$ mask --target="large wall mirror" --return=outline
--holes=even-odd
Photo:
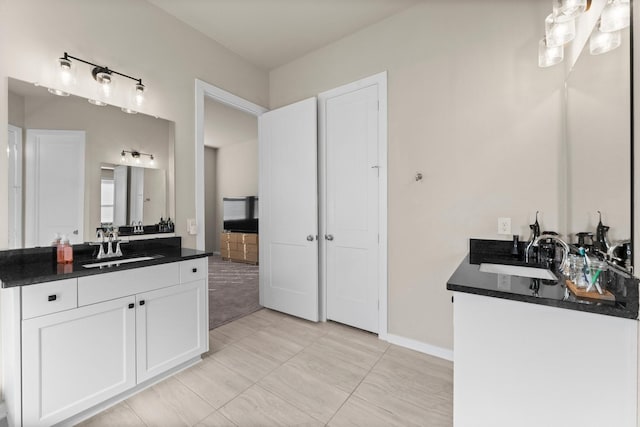
[[[609,227],[608,238],[612,245],[632,240],[632,203],[631,184],[633,171],[630,149],[632,142],[631,107],[631,57],[630,28],[621,31],[621,45],[610,52],[598,55],[590,54],[588,41],[576,63],[565,80],[566,102],[567,203],[567,238],[576,243],[576,232],[591,232],[595,235],[601,212],[603,224]]]
[[[128,114],[113,106],[96,106],[77,96],[54,96],[45,88],[15,79],[9,78],[9,231],[10,248],[49,245],[57,232],[67,234],[72,243],[95,240],[96,229],[104,222],[111,222],[115,226],[141,221],[146,225],[157,224],[161,217],[174,217],[174,123],[142,114]],[[144,153],[133,157],[130,152]],[[46,179],[53,175],[57,179]],[[109,184],[113,193],[109,195]]]

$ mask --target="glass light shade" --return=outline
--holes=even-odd
[[[602,32],[596,27],[590,37],[589,44],[590,55],[597,55],[605,53],[610,51],[620,46],[621,42],[621,32]]]
[[[575,20],[573,19],[561,22],[556,21],[553,14],[549,14],[545,20],[545,35],[547,47],[555,47],[563,45],[571,41],[575,38],[576,31]]]
[[[586,10],[587,6],[587,0],[553,0],[553,14],[556,22],[564,22],[575,18]]]
[[[563,61],[564,57],[564,46],[548,47],[544,38],[539,42],[538,57],[538,63],[539,67],[544,68],[552,66],[559,63]]]
[[[128,114],[137,114],[137,111],[130,108],[124,107],[122,107],[121,110],[122,111]]]
[[[133,89],[132,88],[131,99],[131,104],[136,106],[139,107],[144,103],[146,92],[146,87],[141,83],[136,83]]]
[[[611,0],[605,7],[602,12],[599,30],[603,32],[614,32],[625,28],[630,25],[630,3],[619,0]]]
[[[57,59],[58,73],[58,79],[61,86],[66,88],[75,84],[76,80],[76,68],[74,63],[70,59],[63,57]]]

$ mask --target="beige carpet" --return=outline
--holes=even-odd
[[[209,328],[212,329],[252,313],[261,308],[258,302],[258,275],[259,267],[255,265],[224,261],[217,254],[209,258]]]

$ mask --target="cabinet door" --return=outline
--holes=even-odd
[[[136,296],[137,318],[137,381],[140,383],[205,352],[207,348],[207,344],[206,281],[201,279],[191,282],[140,294]]]
[[[132,296],[22,321],[23,425],[28,426],[52,425],[122,392],[135,385],[135,322],[134,297]]]

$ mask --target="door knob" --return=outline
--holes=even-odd
[[[334,239],[333,235],[329,234],[327,235],[325,235],[325,239],[329,241],[332,241]]]
[[[309,235],[306,237],[307,241],[311,241],[310,242],[314,240],[314,236],[313,235]]]

